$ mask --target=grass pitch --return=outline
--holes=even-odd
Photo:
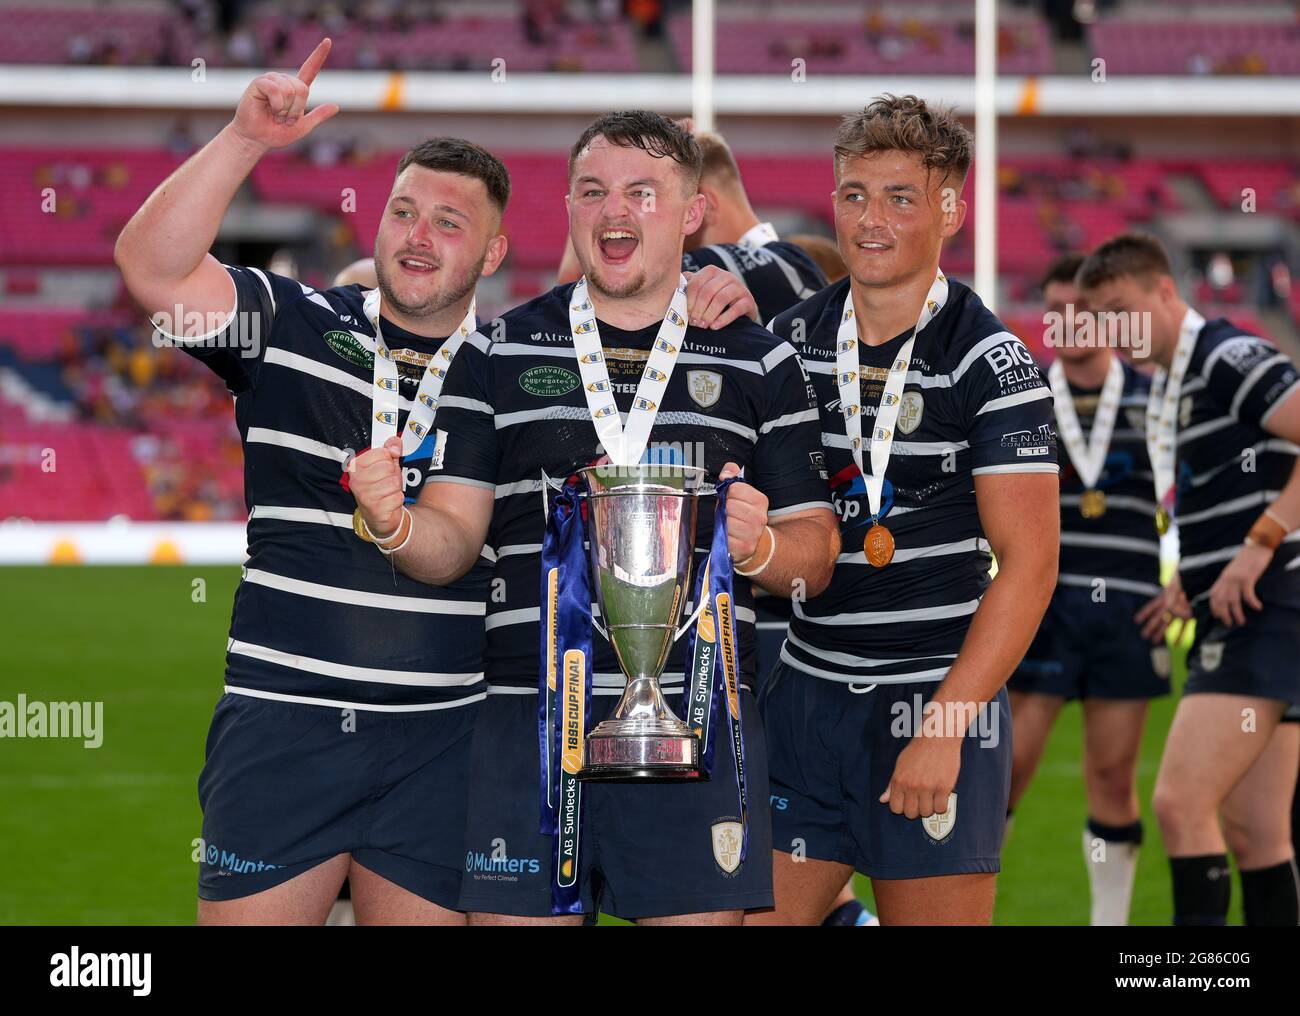
[[[194,920],[197,877],[193,843],[201,829],[196,787],[211,710],[221,693],[224,649],[238,567],[0,568],[0,628],[4,649],[0,678],[0,701],[103,701],[103,744],[92,750],[73,740],[4,738],[0,745],[0,924],[188,924]],[[1079,840],[1086,811],[1080,766],[1080,709],[1075,704],[1063,711],[1036,779],[1018,812],[1000,879],[996,921],[1005,924],[1086,924],[1089,896]],[[1167,699],[1153,705],[1138,772],[1147,836],[1140,862],[1133,908],[1133,923],[1167,924],[1171,910],[1168,872],[1149,801],[1174,701]],[[1239,899],[1234,899],[1234,921],[1239,921]]]

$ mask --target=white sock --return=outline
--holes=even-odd
[[[1127,926],[1140,844],[1134,842],[1107,840],[1101,838],[1085,827],[1082,838],[1083,850],[1090,883],[1091,907],[1090,925],[1095,926]]]

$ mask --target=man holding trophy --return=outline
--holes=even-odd
[[[394,563],[411,578],[442,584],[467,571],[485,543],[496,563],[488,596],[486,674],[491,690],[476,725],[471,757],[466,862],[460,904],[474,923],[579,922],[596,909],[645,923],[740,923],[745,910],[772,906],[771,845],[764,736],[747,689],[754,667],[753,582],[778,593],[816,595],[828,583],[840,543],[825,484],[817,406],[795,349],[742,316],[744,287],[722,275],[693,307],[692,321],[718,319],[710,331],[689,323],[680,265],[684,238],[700,226],[699,147],[677,124],[657,114],[635,111],[604,116],[584,132],[569,155],[569,234],[584,275],[504,315],[490,337],[471,335],[448,374],[439,411],[441,469],[409,510],[395,497],[396,461],[379,449],[358,460],[351,487],[372,531],[398,534]]]

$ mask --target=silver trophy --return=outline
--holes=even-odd
[[[666,704],[658,681],[677,633],[682,609],[691,592],[690,584],[699,495],[704,493],[704,469],[678,465],[644,464],[633,466],[602,465],[579,470],[587,486],[589,554],[601,622],[628,682],[614,712],[591,731],[585,742],[584,765],[578,774],[580,780],[644,778],[687,779],[699,777],[699,737]]]

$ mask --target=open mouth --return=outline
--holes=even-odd
[[[437,270],[437,266],[430,260],[413,256],[407,256],[399,259],[399,265],[405,273],[413,275],[427,275]]]
[[[607,229],[598,234],[597,243],[602,259],[608,264],[614,265],[627,263],[640,242],[637,237],[632,231],[617,229]]]
[[[869,255],[878,255],[892,249],[891,245],[883,242],[875,241],[858,241],[856,245],[858,249]]]

